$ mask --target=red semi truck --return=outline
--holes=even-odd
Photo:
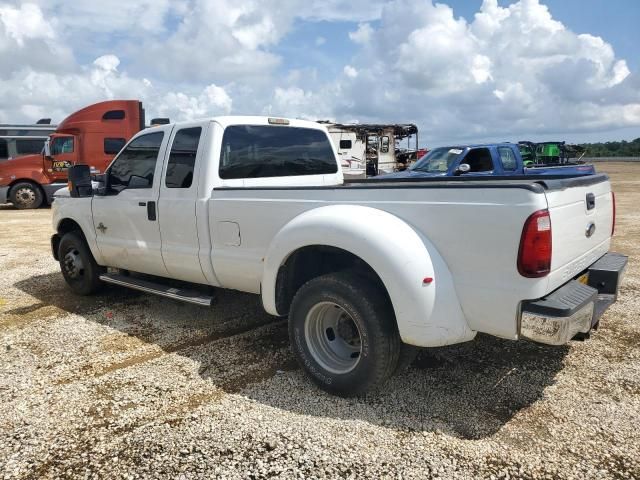
[[[77,164],[88,164],[96,174],[104,171],[114,157],[131,137],[145,127],[145,113],[141,102],[136,100],[111,100],[90,105],[70,115],[60,123],[54,133],[49,136],[42,153],[22,156],[0,163],[0,204],[10,201],[18,209],[37,208],[45,203],[50,204],[56,191],[67,184],[67,167]]]

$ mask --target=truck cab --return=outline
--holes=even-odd
[[[37,208],[43,204],[51,204],[55,191],[67,185],[67,169],[74,164],[88,164],[96,174],[102,172],[113,158],[133,135],[145,127],[145,117],[141,102],[132,100],[112,100],[91,105],[72,114],[62,121],[46,141],[42,153],[22,156],[0,163],[0,204],[9,201],[18,209]]]

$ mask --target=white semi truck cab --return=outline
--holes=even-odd
[[[266,312],[288,318],[291,347],[302,368],[323,389],[338,395],[358,395],[379,384],[409,362],[418,347],[435,347],[470,341],[479,332],[514,340],[525,338],[549,344],[562,344],[597,327],[604,310],[616,300],[627,257],[608,252],[614,225],[614,198],[607,175],[553,178],[513,177],[506,179],[468,177],[344,182],[335,147],[324,125],[298,120],[261,117],[219,117],[200,121],[163,125],[134,136],[93,184],[87,166],[75,166],[69,171],[70,187],[57,193],[53,208],[52,251],[69,286],[77,294],[90,295],[106,282],[204,306],[212,304],[211,287],[234,289],[260,295]]]

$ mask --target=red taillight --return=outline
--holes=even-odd
[[[552,251],[552,234],[550,216],[547,209],[534,212],[526,221],[523,228],[520,244],[517,264],[519,273],[524,277],[534,278],[546,276],[550,271]]]
[[[612,200],[612,223],[611,236],[613,236],[615,232],[616,214],[616,204],[615,195],[613,191],[611,192]]]

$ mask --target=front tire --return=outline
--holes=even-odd
[[[16,209],[35,209],[40,207],[43,202],[43,193],[39,186],[30,182],[20,182],[12,186],[9,196],[11,202]]]
[[[104,269],[97,265],[87,245],[85,240],[80,233],[73,231],[65,234],[62,238],[59,245],[58,254],[59,261],[62,273],[67,283],[76,294],[85,296],[90,295],[98,291],[103,285],[99,278],[100,274]]]
[[[351,272],[340,272],[321,276],[309,281],[298,290],[292,302],[289,318],[289,332],[292,348],[299,364],[319,387],[330,393],[342,396],[353,396],[360,395],[386,381],[393,373],[398,363],[401,342],[396,328],[394,314],[386,293],[371,280]]]

